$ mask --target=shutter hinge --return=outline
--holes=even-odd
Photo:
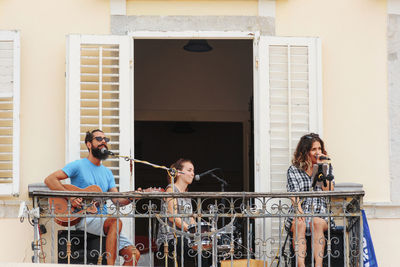
[[[255,66],[258,70],[259,64],[259,57],[256,57],[255,60]]]
[[[132,69],[133,67],[133,60],[130,60],[129,63],[130,68]]]

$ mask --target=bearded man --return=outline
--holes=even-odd
[[[108,154],[103,152],[104,148],[108,150],[107,143],[111,140],[105,136],[104,133],[100,128],[86,133],[85,142],[89,152],[88,157],[70,163],[60,170],[56,171],[45,178],[45,184],[52,190],[67,191],[60,181],[70,177],[71,184],[83,189],[91,185],[96,185],[100,187],[103,192],[118,192],[116,186],[114,177],[110,169],[100,163],[107,158]],[[99,218],[89,217],[86,220],[86,229],[88,233],[100,236],[101,230],[106,237],[107,265],[114,265],[116,259],[117,237],[117,228],[121,233],[122,223],[119,219],[113,218],[108,218],[104,221]],[[139,251],[134,247],[132,242],[124,236],[120,234],[118,247],[119,255],[123,256],[125,266],[133,266],[134,261],[136,263],[140,256]],[[82,203],[82,198],[72,198],[70,204],[74,207],[81,207]],[[121,198],[111,200],[115,203],[119,202],[121,206],[129,204],[131,200]],[[75,227],[79,230],[84,230],[84,220],[81,220]],[[98,213],[107,214],[107,209],[104,204],[104,208]]]

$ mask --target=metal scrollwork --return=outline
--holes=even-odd
[[[71,198],[60,192],[42,192],[33,194],[35,206],[40,212],[40,224],[50,225],[51,233],[35,236],[35,256],[44,260],[46,251],[52,251],[53,262],[58,259],[81,259],[77,247],[84,248],[84,235],[89,241],[90,234],[71,234],[69,239],[64,233],[57,238],[55,218],[67,218],[64,228],[73,233],[72,217],[81,217],[89,228],[89,218],[97,218],[103,222],[110,218],[120,219],[124,232],[132,232],[136,240],[130,240],[140,252],[153,251],[152,259],[162,261],[169,260],[181,262],[182,258],[181,250],[189,257],[212,261],[243,259],[258,259],[267,262],[268,266],[274,266],[279,258],[280,265],[307,257],[319,256],[324,258],[324,262],[337,260],[344,257],[349,266],[357,267],[362,256],[361,209],[363,192],[355,193],[328,192],[327,200],[328,210],[324,213],[300,213],[299,207],[305,199],[323,196],[324,192],[276,193],[232,192],[154,193],[150,192],[140,193],[114,193],[110,196],[105,193],[73,193],[73,197],[82,197],[84,204],[79,214],[71,214],[71,206],[63,214],[57,213],[58,205],[49,203],[48,198]],[[334,222],[325,236],[319,240],[313,240],[312,235],[294,240],[290,236],[290,221],[286,218],[301,217],[310,222],[317,217],[327,218],[328,222]],[[89,247],[86,254],[100,261],[110,257],[110,253]],[[324,254],[316,255],[313,249],[314,241],[326,247]],[[89,213],[89,207],[93,202],[97,202],[97,209],[107,210],[107,214],[101,213]],[[185,231],[179,228],[179,219],[188,224],[195,230]],[[124,206],[117,202],[113,203],[110,199],[129,198],[130,204]],[[310,241],[310,237],[312,241],[305,252],[301,252],[299,245]],[[168,201],[172,201],[176,214],[168,213]],[[168,238],[158,236],[160,229],[167,232]],[[186,243],[183,250],[181,244],[183,239]],[[54,253],[57,242],[59,250]],[[144,222],[147,229],[142,231]],[[130,257],[125,257],[126,261],[131,261]],[[52,244],[46,242],[45,236]],[[208,225],[203,230],[202,225]],[[49,246],[54,249],[45,249]]]

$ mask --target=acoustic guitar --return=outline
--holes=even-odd
[[[73,207],[71,204],[70,213],[70,217],[68,217],[69,212],[68,209],[68,198],[58,198],[54,197],[49,199],[49,205],[50,211],[54,206],[54,213],[57,217],[54,218],[56,223],[62,226],[68,226],[68,220],[71,227],[76,224],[80,221],[82,217],[76,217],[72,215],[87,214],[98,214],[98,201],[93,201],[85,208],[81,206]],[[96,185],[92,185],[82,189],[73,185],[69,184],[63,184],[64,188],[69,191],[86,192],[97,192],[101,193],[102,191],[100,187]],[[141,191],[142,192],[165,192],[164,188],[154,188],[150,187]],[[60,217],[56,215],[65,215]],[[132,193],[136,193],[133,190]]]

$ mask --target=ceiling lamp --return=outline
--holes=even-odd
[[[187,44],[182,48],[185,50],[191,52],[207,52],[212,50],[213,48],[208,44],[207,40],[203,40],[191,39],[193,40],[189,40]]]

